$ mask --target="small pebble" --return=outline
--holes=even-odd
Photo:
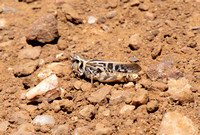
[[[134,83],[133,82],[129,82],[125,84],[122,86],[125,88],[133,88],[134,87]]]
[[[147,90],[140,88],[142,89],[137,89],[136,93],[135,94],[132,99],[132,104],[136,105],[136,106],[140,105],[145,104],[148,102],[148,91],[145,91]]]
[[[6,26],[6,20],[3,18],[1,18],[0,21],[0,30],[4,29]]]
[[[94,24],[97,20],[98,19],[93,16],[89,16],[88,19],[88,23],[90,24]]]
[[[148,11],[149,10],[149,6],[145,4],[140,4],[139,6],[139,10],[144,11]]]
[[[117,90],[115,90],[111,92],[110,102],[108,102],[112,105],[116,105],[126,101],[126,99],[132,98],[131,97],[131,93],[127,91]]]
[[[140,0],[131,0],[130,4],[133,8],[133,6],[138,6],[140,4]]]
[[[153,21],[155,18],[154,14],[150,12],[146,12],[144,15],[144,18],[149,20]]]
[[[79,113],[80,116],[86,118],[84,119],[91,118],[95,115],[95,107],[92,105],[88,105],[84,106],[84,107]]]
[[[163,45],[158,45],[154,46],[154,48],[152,50],[151,55],[153,59],[156,59],[160,54],[161,56],[162,46]]]
[[[121,109],[119,113],[123,115],[128,115],[132,113],[135,108],[135,106],[131,105],[124,105]]]
[[[139,60],[139,59],[135,57],[132,57],[128,60],[131,62],[138,62]]]
[[[147,103],[147,111],[153,113],[151,112],[155,112],[158,108],[158,101],[154,100],[156,101],[151,101]]]
[[[140,48],[141,44],[141,38],[140,34],[134,34],[130,36],[129,43],[129,47],[133,50],[138,50]]]
[[[110,11],[107,15],[107,18],[110,19],[115,18],[113,17],[117,16],[117,14],[118,14],[116,10],[112,10],[114,11]]]
[[[54,118],[52,116],[48,115],[40,115],[36,116],[33,120],[34,125],[35,124],[39,123],[41,125],[50,124],[54,124],[55,122]]]

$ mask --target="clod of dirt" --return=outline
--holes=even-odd
[[[18,53],[18,58],[23,59],[31,59],[35,60],[35,59],[39,58],[41,51],[41,47],[30,47],[20,50],[19,55]]]
[[[156,111],[158,108],[158,101],[154,100],[155,101],[151,101],[147,103],[147,111],[151,113]]]
[[[82,117],[86,119],[89,119],[87,118],[91,119],[95,114],[96,109],[95,108],[93,105],[88,105],[84,106],[84,107],[79,113],[80,117]]]
[[[127,91],[117,90],[115,90],[111,92],[110,103],[109,101],[110,105],[116,105],[126,101],[126,99],[131,98],[131,93]]]
[[[93,103],[97,103],[101,105],[107,103],[107,101],[106,96],[110,93],[111,89],[111,87],[105,86],[104,87],[92,93],[91,94],[88,98],[89,101]]]
[[[65,50],[68,46],[66,41],[61,39],[59,39],[58,42],[58,49],[61,50]]]
[[[63,125],[59,125],[56,127],[52,129],[52,134],[55,135],[66,135],[70,134],[69,129],[69,124],[65,124]]]
[[[152,21],[154,20],[156,16],[152,13],[151,12],[147,12],[144,14],[144,18]]]
[[[112,129],[108,127],[104,126],[106,125],[101,124],[97,124],[96,127],[95,134],[98,135],[108,135],[112,134]]]
[[[133,50],[138,50],[140,48],[142,39],[141,38],[140,34],[134,34],[130,36],[129,43],[129,47]]]
[[[161,53],[162,49],[162,45],[156,45],[158,46],[154,46],[152,50],[151,55],[153,59],[156,59],[158,55],[159,56]]]
[[[52,104],[52,107],[55,112],[59,112],[61,110],[60,101],[56,100],[54,100]]]
[[[181,103],[192,102],[194,101],[194,97],[192,91],[189,89],[191,89],[191,85],[189,84],[187,79],[183,77],[184,78],[177,79],[179,80],[171,79],[168,81],[168,86],[169,88],[167,92],[171,95],[172,100],[178,101],[177,100]]]
[[[59,38],[59,36],[57,26],[57,22],[55,16],[52,14],[48,14],[44,16],[43,16],[34,22],[27,30],[26,38],[29,43],[34,43],[34,41],[42,43],[48,43],[54,41]]]
[[[33,123],[36,124],[40,123],[38,124],[42,125],[49,124],[54,124],[55,122],[54,118],[52,116],[48,115],[40,115],[36,116],[33,120]]]
[[[31,61],[27,63],[14,66],[14,75],[17,77],[22,77],[30,75],[36,70],[38,66],[38,62],[36,61]]]
[[[53,100],[58,97],[60,97],[61,93],[61,91],[59,85],[58,78],[55,74],[53,75],[52,75],[41,82],[35,87],[30,90],[26,93],[26,98],[31,101],[35,101],[39,102],[44,101],[48,101],[48,102]]]
[[[41,80],[42,80],[48,77],[53,74],[57,74],[55,75],[60,76],[62,77],[66,75],[70,74],[71,70],[71,64],[70,64],[66,62],[54,62],[52,63],[47,65],[42,69],[41,70],[39,74],[38,75],[38,79]]]
[[[165,114],[162,121],[158,132],[157,135],[164,135],[162,134],[171,135],[183,134],[190,135],[198,135],[198,128],[194,124],[191,119],[188,118],[180,113],[176,112],[169,112]]]
[[[74,110],[74,106],[75,106],[74,102],[71,100],[65,99],[61,101],[60,104],[61,109],[65,112],[70,113]]]
[[[65,16],[65,19],[67,19],[63,21],[70,21],[71,23],[78,24],[82,24],[83,23],[83,19],[81,17],[78,13],[77,10],[75,10],[73,6],[67,3],[66,3],[62,5],[62,10],[60,11],[63,11],[59,13],[58,16]]]
[[[136,106],[140,105],[145,104],[148,102],[148,91],[147,91],[144,89],[138,89],[134,95],[132,99],[132,104],[134,104]]]
[[[6,25],[6,20],[3,18],[1,18],[0,21],[0,30],[1,30],[5,29]]]
[[[22,124],[18,127],[18,131],[13,133],[13,135],[18,135],[23,134],[28,135],[32,135],[32,134],[34,131],[34,126],[30,123],[24,123]]]
[[[23,111],[21,111],[13,113],[10,120],[8,121],[13,122],[19,125],[24,123],[25,122],[30,122],[31,120],[31,119],[27,112]]]
[[[120,110],[120,112],[119,113],[123,115],[130,115],[133,111],[135,108],[135,106],[133,105],[124,105]]]
[[[178,79],[179,78],[183,76],[183,73],[177,70],[175,66],[174,66],[172,61],[163,61],[163,62],[155,64],[154,65],[149,67],[147,73],[148,77],[152,80],[162,79],[167,78],[167,79],[172,78]]]
[[[160,90],[160,91],[164,91],[168,89],[168,85],[162,82],[152,82],[152,85],[153,89]]]
[[[90,83],[86,83],[88,82],[84,83],[81,85],[81,90],[84,91],[90,91],[92,88],[92,84]]]
[[[4,121],[0,122],[0,132],[5,132],[7,129],[9,125],[9,122],[7,121]]]
[[[82,85],[83,85],[83,82],[78,80],[74,82],[74,88],[78,90],[80,90]]]
[[[74,133],[73,131],[73,135],[86,135],[90,134],[90,132],[88,126],[82,126],[84,127],[79,127],[75,128]]]

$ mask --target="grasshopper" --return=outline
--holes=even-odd
[[[101,82],[109,83],[110,82],[129,82],[136,81],[140,79],[139,75],[137,74],[141,69],[141,67],[137,64],[121,62],[116,62],[100,60],[87,59],[81,56],[82,55],[74,54],[76,55],[72,56],[72,68],[73,72],[74,72],[80,76],[84,76],[86,78],[91,79],[92,84],[93,82],[93,80],[97,80]]]

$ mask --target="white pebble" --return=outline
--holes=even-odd
[[[39,123],[40,125],[49,124],[54,124],[55,122],[54,118],[52,116],[48,115],[40,115],[36,116],[33,120],[34,125],[35,124]]]
[[[88,23],[91,24],[95,23],[97,20],[98,19],[92,16],[89,16],[88,19]]]
[[[36,86],[26,93],[26,98],[29,100],[35,100],[39,102],[44,100],[49,101],[50,101],[58,97],[59,96],[60,96],[61,91],[59,86],[58,77],[54,74],[45,79]],[[35,98],[36,97],[38,98]]]

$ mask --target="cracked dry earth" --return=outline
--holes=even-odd
[[[82,0],[0,0],[0,134],[5,135],[41,135],[45,134],[64,135],[86,135],[90,134],[103,135],[156,135],[187,135],[191,134],[196,135],[200,134],[200,26],[200,0],[194,0]],[[141,66],[142,70],[140,74],[141,78],[139,81],[132,83],[102,83],[95,80],[93,88],[89,80],[71,73],[71,61],[70,57],[74,54],[80,54],[88,58],[112,61],[130,62],[134,61]],[[32,98],[27,98],[26,93],[52,76],[56,79],[52,83],[59,82],[55,86],[61,93],[48,93],[35,97],[35,102],[31,102]]]

